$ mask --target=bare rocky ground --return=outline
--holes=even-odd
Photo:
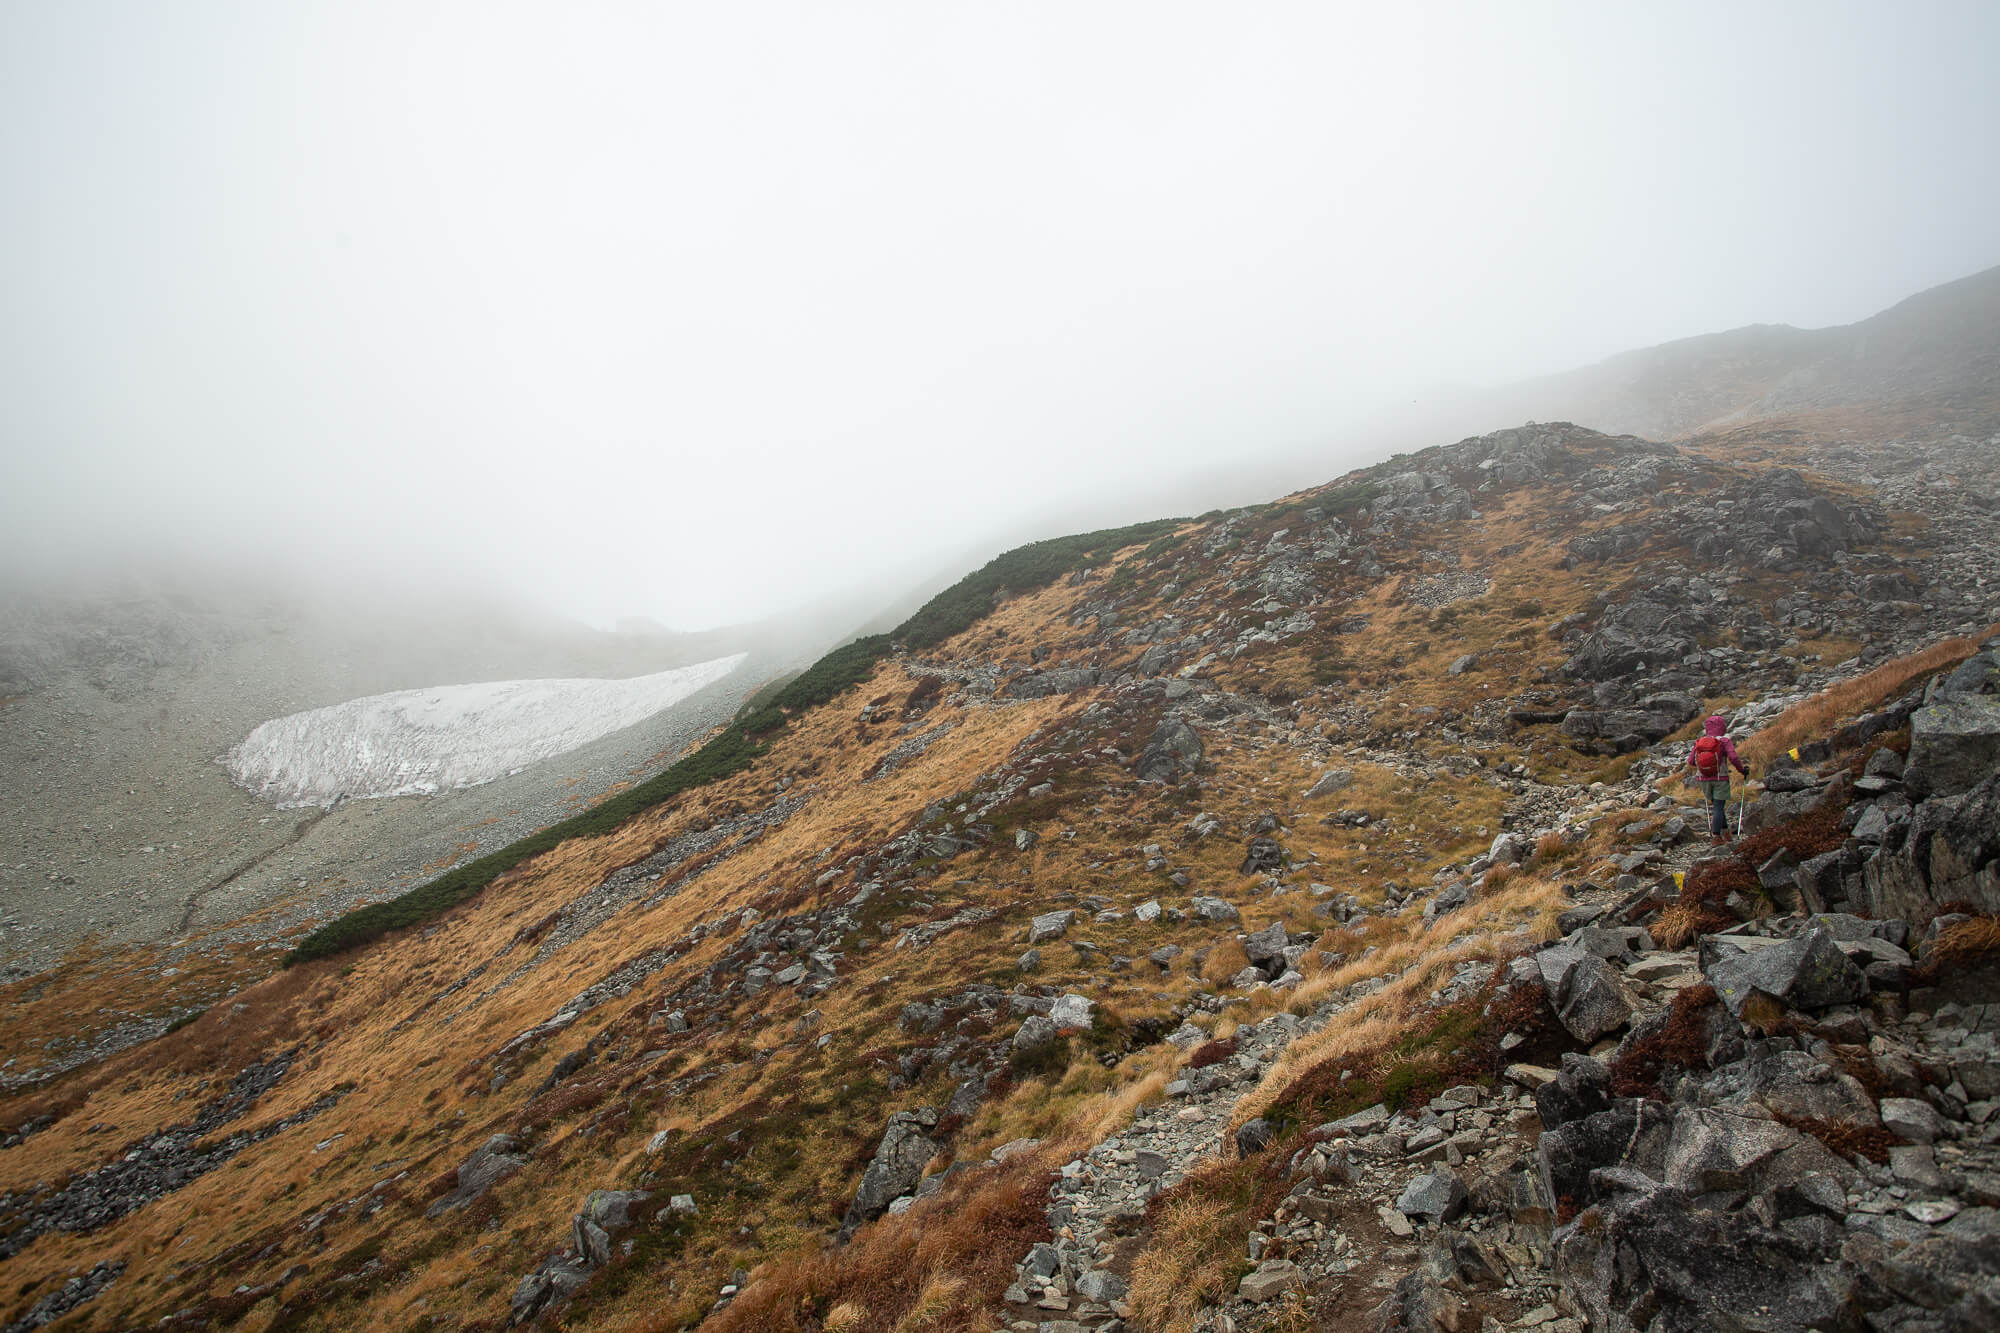
[[[347,802],[332,810],[280,810],[233,785],[218,759],[257,724],[275,716],[385,690],[508,676],[640,674],[716,655],[710,642],[495,622],[314,613],[232,594],[200,597],[148,594],[55,601],[16,597],[0,611],[0,848],[0,982],[43,972],[81,944],[205,947],[253,941],[275,946],[300,926],[401,891],[443,869],[567,816],[613,787],[656,771],[727,717],[758,680],[755,658],[732,676],[651,719],[504,779],[447,795]]]

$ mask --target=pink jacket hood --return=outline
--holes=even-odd
[[[1710,715],[1705,722],[1705,735],[1712,736],[1722,736],[1726,733],[1727,721],[1722,715]]]

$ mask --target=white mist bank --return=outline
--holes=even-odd
[[[568,751],[652,716],[730,674],[746,657],[737,654],[682,668],[629,679],[541,679],[454,685],[374,695],[263,722],[223,759],[237,783],[282,807],[330,803],[339,798],[369,798],[438,793],[482,784]]]

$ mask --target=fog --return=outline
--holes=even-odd
[[[1102,4],[107,4],[71,0],[0,8],[0,559],[17,572],[199,560],[334,579],[465,582],[603,625],[629,615],[692,630],[929,587],[1025,537],[1263,498],[1412,444],[1439,399],[1591,362],[1624,349],[1753,322],[1842,324],[1999,260],[2000,6],[1968,4],[1405,6]]]

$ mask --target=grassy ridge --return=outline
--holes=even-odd
[[[447,872],[395,898],[358,908],[310,932],[286,955],[285,966],[329,956],[363,945],[388,933],[428,921],[477,894],[502,873],[573,838],[602,835],[683,792],[721,780],[748,767],[792,717],[829,701],[868,677],[898,639],[915,648],[930,648],[976,623],[991,610],[998,594],[1034,591],[1078,567],[1103,560],[1124,547],[1167,532],[1185,520],[1162,520],[1033,543],[1003,554],[933,598],[892,634],[867,636],[834,649],[767,699],[761,691],[750,708],[712,739],[653,778],[610,797],[593,808]]]

